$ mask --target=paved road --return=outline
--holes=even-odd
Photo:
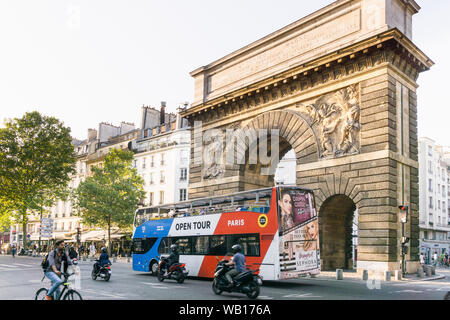
[[[355,279],[342,281],[320,278],[302,278],[297,280],[283,281],[264,281],[259,300],[362,300],[442,300],[447,291],[450,291],[450,270],[439,270],[438,273],[444,273],[447,278],[437,281],[374,283]],[[238,300],[247,299],[245,295],[224,293],[220,296],[214,295],[211,289],[211,281],[202,279],[188,279],[180,285],[168,279],[161,283],[154,277],[148,274],[135,272],[131,269],[131,263],[122,262],[113,264],[112,269],[113,273],[110,282],[99,280],[94,281],[89,277],[93,263],[81,261],[79,266],[81,271],[80,292],[84,299],[93,300],[148,300],[168,299],[189,300]],[[0,256],[0,300],[26,300],[33,299],[35,291],[40,287],[50,285],[48,280],[41,281],[43,274],[40,267],[40,258]]]

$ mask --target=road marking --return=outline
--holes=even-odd
[[[34,267],[34,265],[31,265],[27,264],[29,265],[26,264],[14,263],[14,265],[22,266],[29,267]]]
[[[18,266],[11,265],[1,264],[0,263],[0,267],[13,268],[18,268]]]
[[[423,293],[423,291],[411,290],[402,290],[398,291],[390,292],[391,293]]]
[[[292,294],[283,296],[283,297],[288,298],[322,298],[322,296],[312,296],[311,297],[312,293],[307,293],[303,294]]]
[[[143,284],[149,285],[153,287],[153,288],[160,289],[169,289],[169,287],[165,286],[161,285],[163,284],[156,283],[140,282]],[[177,288],[179,288],[178,285]]]
[[[266,296],[258,296],[258,299],[268,300],[275,299],[274,297]]]

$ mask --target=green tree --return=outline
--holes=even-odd
[[[73,193],[73,203],[82,218],[82,222],[87,225],[101,227],[108,230],[108,251],[111,255],[111,227],[117,227],[123,230],[129,230],[133,221],[134,213],[137,208],[139,200],[144,197],[145,193],[143,189],[143,180],[138,174],[136,169],[132,168],[133,152],[127,150],[114,149],[106,156],[102,168],[96,167],[92,168],[93,175],[82,182]]]
[[[5,128],[0,128],[0,202],[8,204],[9,212],[8,218],[4,218],[3,221],[12,221],[23,225],[23,240],[26,240],[29,211],[38,209],[42,203],[52,204],[57,199],[63,197],[71,176],[75,171],[75,165],[76,159],[69,128],[64,126],[57,118],[41,115],[38,111],[26,113],[22,118],[17,118],[5,121]]]

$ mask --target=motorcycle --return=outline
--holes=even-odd
[[[16,254],[19,256],[31,256],[32,252],[32,250],[30,249],[25,250],[24,248],[20,248],[22,249]]]
[[[96,280],[98,276],[106,281],[109,281],[111,276],[111,267],[110,269],[111,263],[110,265],[109,263],[102,266],[99,266],[97,270],[96,269],[94,264],[93,269],[91,273],[91,278],[94,280]],[[94,260],[97,262],[99,262],[99,260]]]
[[[164,271],[166,268],[167,263],[168,265],[168,259],[165,257],[158,257],[160,260],[158,264],[157,277],[160,282],[164,281],[166,279],[172,279],[176,280],[180,284],[184,282],[188,275],[188,273],[185,268],[185,264],[183,263],[176,263],[170,266],[168,270],[166,275]]]
[[[248,270],[243,272],[239,274],[233,278],[233,287],[228,287],[229,283],[225,275],[232,268],[225,264],[229,262],[228,260],[220,260],[216,266],[212,289],[216,295],[220,295],[224,291],[231,293],[232,292],[236,292],[245,294],[251,299],[256,299],[259,295],[260,291],[260,287],[262,284],[262,277],[256,274],[257,271]]]

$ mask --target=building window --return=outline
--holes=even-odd
[[[432,148],[432,146],[428,146],[428,155],[431,156],[433,155]]]
[[[164,171],[161,171],[160,174],[160,183],[164,183],[165,182],[165,178]]]
[[[433,186],[433,182],[431,178],[429,180],[429,186],[428,191],[431,192],[433,191],[432,184]]]
[[[180,169],[180,181],[186,181],[187,179],[187,168],[184,168]]]
[[[154,172],[150,173],[149,178],[150,181],[149,182],[150,185],[154,184],[153,173]]]
[[[152,206],[154,201],[154,194],[155,193],[151,192],[149,194],[149,206]]]
[[[146,160],[145,162],[146,158],[144,156],[142,164],[142,169],[145,169],[146,167]]]
[[[432,209],[433,209],[433,198],[431,195],[429,198],[429,208]]]
[[[159,204],[164,204],[164,191],[160,191],[160,199]]]
[[[151,165],[149,166],[154,167],[154,156],[151,156]]]
[[[164,158],[164,153],[162,153],[161,156],[161,166],[164,166],[165,163]]]
[[[179,201],[186,201],[187,191],[186,189],[180,189],[180,197]]]

